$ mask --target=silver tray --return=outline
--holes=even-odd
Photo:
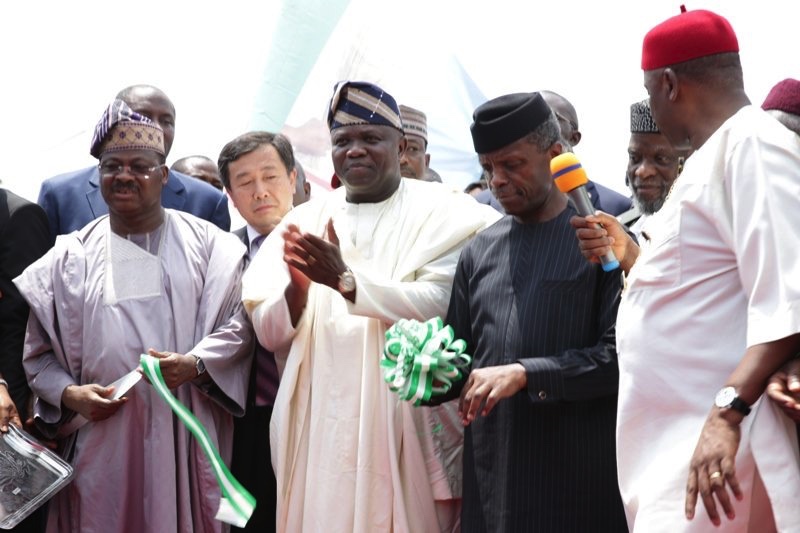
[[[9,424],[9,433],[0,434],[0,529],[11,529],[43,504],[70,481],[73,475],[73,470],[71,466],[28,434]]]

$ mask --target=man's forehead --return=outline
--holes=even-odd
[[[636,148],[639,149],[647,147],[653,147],[667,150],[671,152],[674,150],[671,145],[664,135],[660,133],[648,133],[638,132],[633,134],[632,132],[629,143],[629,148],[632,149]]]
[[[331,135],[332,138],[347,135],[359,135],[369,133],[389,134],[391,132],[397,131],[393,127],[373,124],[355,124],[353,125],[341,126],[332,130]]]
[[[425,146],[425,140],[420,136],[406,133],[405,136],[409,144],[413,144],[421,146]]]
[[[105,152],[100,155],[100,162],[111,160],[122,161],[128,161],[138,159],[158,160],[161,155],[152,150],[119,150],[115,151]]]
[[[577,117],[572,106],[568,105],[563,99],[556,98],[551,106],[556,113],[563,116],[567,119],[572,123],[577,123]]]
[[[535,151],[535,145],[530,143],[523,137],[506,146],[500,148],[494,151],[483,154],[478,154],[479,162],[483,163],[501,159],[512,156],[518,156],[527,154],[529,150]]]

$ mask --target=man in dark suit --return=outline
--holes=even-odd
[[[29,311],[29,307],[11,280],[17,276],[28,266],[44,254],[53,245],[46,216],[40,207],[0,187],[0,432],[8,431],[8,424],[13,423],[19,427],[27,417],[27,408],[30,392],[22,365],[23,346]],[[37,513],[16,526],[12,531],[23,532],[41,531],[42,517]]]
[[[289,140],[283,135],[257,131],[244,134],[229,142],[221,151],[218,162],[221,179],[230,198],[247,225],[234,232],[248,248],[251,260],[255,255],[262,241],[277,225],[292,206],[297,174],[292,147]],[[255,497],[259,503],[245,530],[256,532],[275,531],[276,523],[275,507],[277,495],[275,477],[271,464],[269,426],[278,385],[279,377],[274,355],[259,345],[256,350],[245,416],[235,420],[232,473]]]
[[[53,177],[44,181],[39,192],[38,204],[46,211],[53,237],[82,228],[93,219],[108,213],[108,208],[100,192],[100,180],[98,168],[94,166]],[[161,200],[163,206],[187,212],[213,223],[225,231],[231,228],[226,196],[210,185],[170,169],[167,183],[163,189]],[[175,109],[171,101],[161,90],[149,85],[135,85],[120,91],[116,97],[126,102],[135,111],[149,118],[161,127],[164,133],[165,150],[168,155],[174,139],[175,129]]]
[[[6,431],[12,410],[19,413],[19,418],[23,418],[30,391],[21,364],[25,331],[28,317],[28,306],[12,282],[23,270],[46,252],[52,245],[46,215],[40,207],[5,189],[0,189],[0,381],[0,431]],[[9,405],[9,400],[13,401],[13,405]]]
[[[540,93],[518,93],[499,97],[476,108],[471,128],[473,144],[492,187],[508,216],[478,234],[461,251],[446,320],[457,338],[465,340],[473,359],[469,373],[453,383],[453,388],[434,402],[460,397],[459,410],[465,428],[463,462],[463,500],[461,522],[464,533],[540,531],[567,532],[573,531],[614,532],[628,531],[617,485],[614,442],[618,370],[613,331],[621,286],[620,274],[603,272],[599,265],[585,262],[571,240],[570,219],[576,211],[552,181],[549,161],[562,152],[558,119]]]

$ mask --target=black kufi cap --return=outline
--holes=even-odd
[[[478,107],[473,114],[473,122],[470,128],[475,150],[479,155],[491,152],[506,146],[522,138],[533,131],[548,119],[552,112],[542,96],[537,92],[508,94],[489,101]]]

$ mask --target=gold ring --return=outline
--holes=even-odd
[[[718,471],[711,473],[709,476],[709,480],[713,480],[717,478],[722,477],[722,473],[719,471]]]

